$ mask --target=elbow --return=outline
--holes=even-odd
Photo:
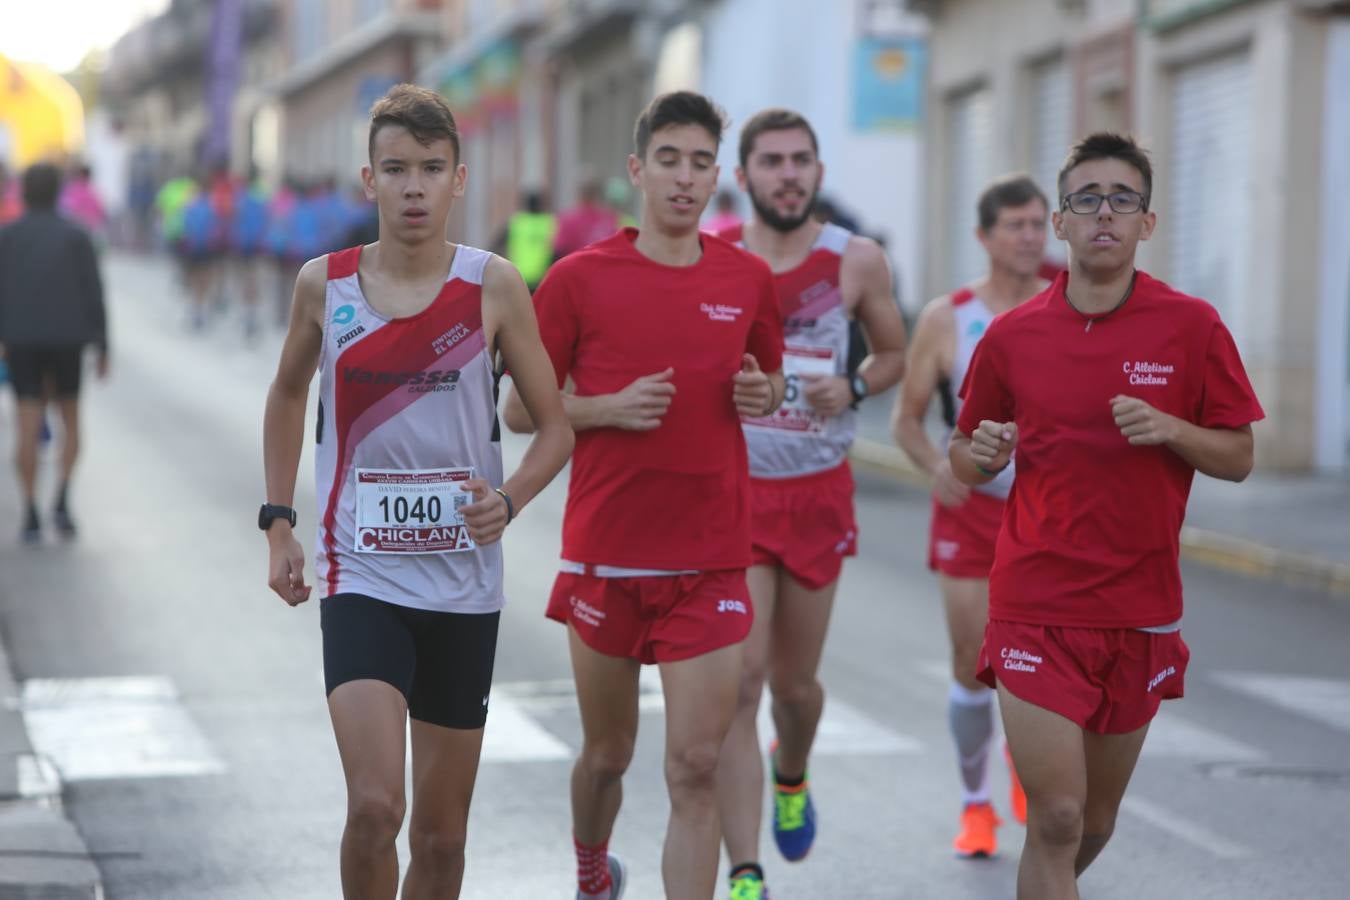
[[[503,414],[503,421],[510,432],[517,434],[530,434],[534,432],[534,425],[528,414],[523,410],[517,410],[508,405]]]
[[[914,455],[912,448],[915,444],[915,422],[911,417],[901,414],[896,414],[891,417],[891,435],[895,444],[912,459]],[[920,424],[918,429],[923,430]]]
[[[513,388],[503,405],[501,416],[503,422],[509,431],[516,434],[532,434],[535,430],[534,423],[523,403],[515,393]]]
[[[1236,461],[1232,470],[1226,475],[1226,479],[1236,483],[1244,482],[1254,469],[1254,453],[1249,449],[1240,459]]]
[[[565,419],[548,428],[553,434],[553,439],[559,446],[559,450],[564,461],[570,457],[575,446],[575,432],[569,423]]]
[[[1233,464],[1226,478],[1236,483],[1242,482],[1250,475],[1254,468],[1255,459],[1254,446],[1254,437],[1248,429],[1243,436],[1244,440],[1241,440],[1238,446],[1238,452],[1234,455]]]

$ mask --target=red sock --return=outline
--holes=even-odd
[[[578,884],[582,895],[605,895],[611,886],[611,880],[608,866],[607,839],[592,848],[586,846],[574,837],[574,845],[578,866]]]

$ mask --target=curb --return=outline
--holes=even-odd
[[[59,773],[48,759],[33,753],[21,712],[19,685],[13,679],[5,647],[0,642],[0,768],[0,860],[0,900],[101,900],[104,895],[101,875],[82,836],[66,816],[62,806],[62,783]]]
[[[1350,598],[1350,566],[1319,557],[1282,550],[1237,537],[1191,526],[1183,526],[1180,535],[1181,552],[1184,558],[1224,571],[1310,588]],[[913,487],[927,488],[928,480],[898,448],[870,439],[857,437],[850,454],[851,460],[860,467]]]

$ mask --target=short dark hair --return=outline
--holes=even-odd
[[[453,115],[444,99],[434,91],[417,85],[404,83],[395,86],[371,107],[368,149],[372,164],[376,135],[380,129],[387,126],[404,127],[424,148],[437,139],[448,139],[453,147],[454,163],[458,165],[460,154],[459,133]]]
[[[1151,199],[1152,183],[1152,167],[1147,153],[1132,136],[1106,132],[1098,132],[1085,137],[1073,146],[1058,173],[1057,186],[1059,201],[1062,207],[1067,175],[1080,164],[1090,161],[1104,159],[1118,159],[1134,167],[1141,175],[1143,184],[1144,210],[1148,208]]]
[[[999,177],[989,184],[980,195],[976,206],[980,230],[988,233],[997,222],[999,214],[1004,208],[1019,207],[1036,200],[1041,201],[1048,213],[1050,208],[1046,195],[1029,175],[1022,173],[1015,173]]]
[[[744,169],[753,150],[754,143],[758,136],[766,132],[774,131],[800,129],[806,132],[811,141],[813,150],[819,157],[819,145],[817,135],[807,119],[797,112],[783,108],[769,108],[757,113],[746,122],[740,133],[738,153],[740,166]]]
[[[637,118],[634,130],[634,142],[635,154],[640,158],[644,158],[650,143],[652,134],[666,127],[680,125],[697,125],[703,127],[714,140],[714,144],[720,145],[722,133],[727,124],[724,111],[704,95],[690,91],[676,91],[659,95],[653,99]]]
[[[54,164],[38,163],[29,167],[24,173],[22,183],[22,194],[25,207],[35,210],[52,210],[56,205],[61,186],[61,172]]]

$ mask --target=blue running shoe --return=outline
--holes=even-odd
[[[809,779],[805,777],[800,785],[790,787],[779,784],[774,759],[775,744],[770,753],[770,765],[774,781],[774,800],[773,833],[776,844],[783,857],[790,862],[800,861],[808,854],[816,835],[816,816],[809,790]]]

